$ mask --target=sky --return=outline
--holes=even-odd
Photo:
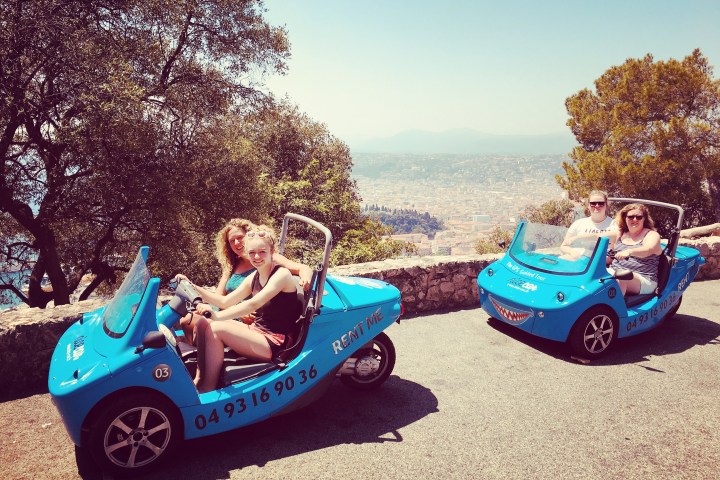
[[[621,65],[627,58],[641,58],[650,53],[656,61],[683,58],[699,47],[715,69],[714,78],[720,78],[720,0],[524,0],[364,0],[265,0],[267,22],[286,28],[291,46],[288,75],[268,77],[266,87],[278,97],[286,96],[313,119],[326,125],[332,134],[348,142],[387,137],[413,129],[437,132],[464,127],[490,134],[506,135],[515,134],[527,135],[569,132],[564,100],[584,88],[594,89],[594,81],[612,66]]]

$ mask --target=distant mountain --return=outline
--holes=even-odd
[[[384,153],[439,154],[484,154],[523,155],[568,154],[576,143],[571,133],[563,133],[539,135],[495,135],[483,133],[472,129],[454,129],[441,132],[433,132],[417,130],[406,131],[389,137],[353,142],[349,145],[353,152]]]

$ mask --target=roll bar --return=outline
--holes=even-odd
[[[317,221],[301,215],[292,213],[287,213],[284,218],[279,245],[279,253],[283,254],[288,232],[288,225],[291,219],[302,222],[317,229],[324,235],[325,239],[323,258],[320,265],[320,269],[316,281],[317,288],[313,306],[315,313],[320,308],[323,296],[325,280],[327,273],[332,245],[332,234],[329,229]]]

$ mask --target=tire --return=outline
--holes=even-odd
[[[354,375],[342,375],[340,378],[344,385],[352,388],[362,390],[368,390],[376,388],[383,384],[390,375],[394,367],[396,355],[393,343],[387,335],[381,332],[370,342],[353,355],[357,360]]]
[[[571,352],[584,358],[598,358],[604,355],[616,342],[618,327],[618,323],[614,314],[604,309],[591,309],[583,314],[575,323],[569,335],[568,342]]]
[[[154,468],[167,458],[172,450],[177,446],[182,436],[182,420],[176,408],[162,397],[146,393],[133,393],[126,397],[116,398],[91,424],[88,438],[90,455],[103,471],[121,476],[138,475]]]

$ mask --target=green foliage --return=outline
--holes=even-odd
[[[339,240],[331,255],[331,264],[338,265],[361,263],[417,253],[416,247],[410,243],[391,239],[392,229],[383,225],[375,220],[365,217],[358,227],[347,231],[343,238]]]
[[[14,266],[31,270],[29,297],[22,299],[32,306],[67,303],[84,276],[91,272],[97,279],[82,295],[87,295],[102,282],[118,283],[141,245],[151,246],[151,270],[165,279],[181,271],[206,284],[215,283],[220,272],[213,256],[215,234],[229,218],[244,217],[256,222],[273,223],[278,229],[285,212],[301,213],[325,224],[334,234],[338,246],[332,261],[342,263],[380,259],[410,251],[414,247],[387,239],[388,231],[362,214],[357,188],[350,176],[352,160],[347,146],[288,102],[275,103],[260,90],[265,72],[285,72],[290,47],[284,29],[270,27],[263,18],[264,8],[261,0],[163,0],[115,2],[43,0],[28,2],[0,0],[0,152],[4,156],[0,168],[0,272]],[[54,288],[51,293],[41,291],[40,282],[47,273]]]
[[[493,254],[505,252],[513,237],[514,231],[504,230],[496,224],[491,231],[490,235],[486,238],[482,238],[476,242],[475,247],[474,247],[477,254]]]
[[[228,0],[174,1],[167,0],[112,2],[47,0],[28,2],[0,0],[0,99],[0,154],[0,210],[12,223],[12,237],[4,237],[0,270],[15,262],[32,268],[28,304],[42,306],[52,299],[57,304],[68,303],[70,294],[88,271],[109,282],[130,263],[139,245],[169,243],[173,249],[190,248],[208,229],[217,227],[222,217],[249,207],[248,200],[257,191],[256,156],[235,143],[230,127],[233,109],[255,105],[264,97],[254,85],[263,71],[284,71],[289,46],[284,31],[264,23],[262,5],[259,1],[236,2]],[[46,272],[54,288],[50,295],[40,291],[39,281]],[[228,174],[246,170],[247,177]]]
[[[551,200],[543,203],[538,206],[532,205],[527,205],[522,213],[522,217],[533,223],[541,223],[569,227],[572,223],[574,219],[575,205],[572,201],[565,199],[560,200]]]
[[[443,230],[443,225],[441,221],[427,212],[420,214],[415,210],[405,209],[390,209],[374,205],[365,207],[364,211],[384,225],[391,227],[395,234],[421,233],[432,237],[438,231]]]
[[[610,68],[595,83],[595,92],[585,89],[566,99],[566,108],[571,118],[568,123],[579,144],[570,155],[572,163],[564,163],[565,177],[558,176],[557,181],[576,200],[585,197],[591,189],[603,189],[613,196],[634,197],[663,201],[684,206],[686,213],[686,227],[714,223],[720,219],[720,96],[720,81],[712,79],[712,68],[698,49],[681,61],[655,62],[650,54],[640,59],[628,59],[623,65]],[[658,211],[653,211],[662,233],[667,234],[668,227],[675,222]]]

